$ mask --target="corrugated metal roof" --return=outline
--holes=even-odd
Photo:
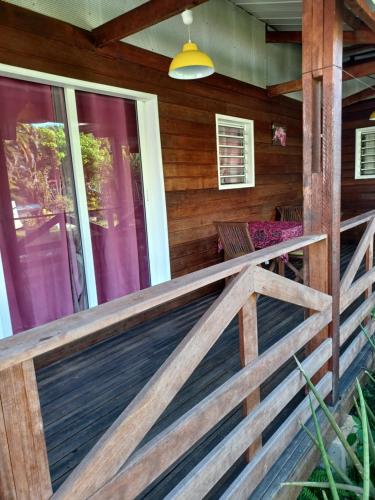
[[[230,0],[236,5],[244,9],[255,17],[279,31],[297,31],[301,30],[302,22],[302,0]]]

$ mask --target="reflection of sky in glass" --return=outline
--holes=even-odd
[[[43,122],[39,123],[31,123],[31,126],[38,128],[45,127],[64,127],[64,124],[59,122]],[[80,123],[77,125],[82,126],[90,125],[87,123]]]
[[[39,128],[40,127],[64,127],[64,124],[59,122],[44,122],[40,123],[31,123],[31,126]]]

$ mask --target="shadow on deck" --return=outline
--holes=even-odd
[[[217,294],[210,294],[155,320],[150,321],[38,371],[37,376],[48,451],[48,455],[54,490],[59,486],[140,390],[216,298]],[[238,322],[234,320],[208,354],[146,437],[143,444],[223,383],[240,369]],[[216,445],[238,424],[242,417],[242,408],[238,407],[230,413],[186,454],[144,492],[142,497],[162,498]],[[260,354],[303,321],[304,313],[303,308],[266,297],[260,297],[257,304]],[[291,360],[261,386],[262,399],[285,378],[295,365]],[[210,493],[211,498],[217,498],[220,492],[244,466],[244,461],[240,458]],[[262,435],[265,442],[274,425],[279,425],[304,396],[300,392]],[[353,251],[352,247],[344,246],[342,253],[342,267],[346,266]]]

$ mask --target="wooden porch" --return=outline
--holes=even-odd
[[[70,105],[68,130],[76,129],[72,160],[81,181],[80,198],[86,198],[76,99],[83,78],[112,96],[114,88],[130,89],[136,109],[147,93],[153,101],[153,120],[133,120],[142,135],[140,164],[148,165],[148,180],[160,190],[150,198],[166,197],[162,209],[165,236],[164,255],[173,277],[147,281],[159,285],[119,294],[97,307],[94,258],[91,248],[91,286],[96,300],[75,314],[53,316],[61,318],[0,341],[0,498],[14,500],[104,500],[141,498],[196,499],[204,498],[245,499],[250,497],[270,499],[271,467],[284,468],[284,477],[306,477],[318,460],[306,442],[296,470],[285,466],[284,453],[301,443],[300,422],[308,422],[311,414],[305,381],[295,364],[295,355],[338,416],[352,404],[354,367],[373,365],[374,357],[358,327],[365,324],[371,336],[375,331],[375,294],[373,180],[363,189],[363,197],[353,204],[353,192],[362,192],[353,179],[354,141],[344,159],[344,182],[341,190],[341,128],[357,127],[358,121],[342,125],[342,80],[359,79],[375,73],[375,58],[363,59],[360,46],[374,45],[375,14],[365,0],[305,0],[301,5],[302,34],[269,32],[265,22],[260,38],[265,42],[302,44],[302,70],[296,80],[269,85],[266,75],[258,87],[235,76],[214,75],[205,81],[178,81],[168,78],[169,58],[119,41],[208,0],[185,1],[152,0],[90,30],[0,1],[0,56],[3,78],[22,78],[23,67],[31,82],[46,85],[40,74],[55,76],[50,83]],[[248,228],[250,220],[273,221],[275,209],[290,203],[303,207],[303,235],[221,262],[214,221],[237,220]],[[271,271],[268,263],[297,250],[303,263],[302,283]],[[219,116],[246,121],[248,129],[241,137],[224,131],[228,123]],[[287,147],[276,149],[269,133],[274,127],[289,131]],[[277,498],[295,498],[298,492],[279,488],[280,474],[273,478]],[[243,173],[227,174],[226,169],[239,167],[220,162],[224,158],[242,158]],[[252,165],[245,163],[248,130],[255,131],[251,145]],[[86,216],[86,245],[91,245],[86,201],[76,220]],[[154,228],[157,239],[161,218],[149,216],[146,226]],[[154,256],[153,271],[157,276],[159,253],[149,253],[144,241],[145,256]],[[14,234],[13,207],[9,190],[9,227]],[[282,95],[302,90],[303,103]],[[239,138],[244,144],[220,143],[220,137]],[[139,193],[149,195],[139,170]],[[156,155],[161,176],[152,178]],[[157,154],[147,151],[147,144],[156,143]],[[237,190],[224,179],[236,178]],[[10,312],[4,278],[3,294]],[[235,148],[232,156],[219,148]],[[364,95],[351,96],[348,106]],[[7,65],[22,68],[16,74]],[[10,140],[5,126],[3,141]],[[185,305],[170,306],[180,299]],[[352,229],[356,237],[345,238]],[[110,250],[105,257],[114,262]]]

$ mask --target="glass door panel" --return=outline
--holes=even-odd
[[[137,122],[136,102],[121,98],[80,91],[76,91],[76,97],[82,157],[88,205],[98,301],[102,303],[146,287],[150,284],[142,175],[142,171]]]
[[[87,307],[86,291],[80,233],[76,206],[73,175],[66,123],[63,89],[6,78],[0,78],[0,105],[1,109],[0,134],[0,248],[13,330],[14,334],[80,310]]]

